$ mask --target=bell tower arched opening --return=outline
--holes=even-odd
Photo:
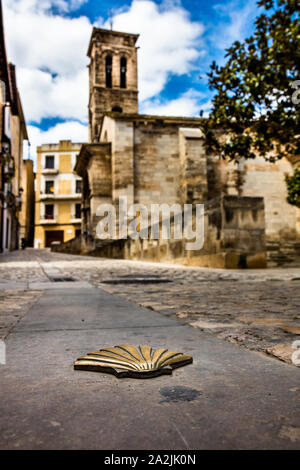
[[[107,54],[105,63],[106,67],[106,87],[108,88],[112,88],[112,56]]]
[[[120,61],[120,88],[121,88],[125,89],[127,86],[127,61],[126,57],[122,57]]]

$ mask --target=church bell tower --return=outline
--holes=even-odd
[[[139,35],[95,28],[94,27],[89,47],[88,54],[90,59],[89,72],[89,120],[90,142],[94,143],[98,141],[100,126],[104,113],[114,112],[138,114],[138,85],[137,62],[137,50],[136,43]]]

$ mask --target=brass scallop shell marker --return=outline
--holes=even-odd
[[[154,349],[149,346],[120,345],[90,353],[78,359],[74,362],[74,370],[80,370],[109,373],[113,374],[119,378],[128,378],[128,377],[145,379],[155,377],[161,375],[171,375],[173,369],[189,364],[193,362],[193,358],[182,353],[174,352],[169,352],[164,348]]]

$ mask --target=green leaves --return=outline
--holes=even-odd
[[[298,0],[259,0],[258,5],[266,10],[256,20],[254,34],[242,43],[237,41],[226,51],[227,63],[221,68],[214,62],[208,75],[210,89],[215,91],[212,112],[203,126],[207,139],[207,147],[212,151],[220,153],[222,157],[237,160],[242,157],[249,158],[259,155],[271,161],[284,157],[292,159],[300,152],[300,107],[292,101],[292,96],[295,91],[292,87],[293,82],[300,79],[300,20],[299,16],[300,4]],[[230,137],[224,142],[218,138],[222,133]]]
[[[286,182],[288,191],[288,195],[287,200],[290,204],[294,205],[300,208],[300,170],[299,168],[294,171],[294,174],[291,176],[286,176]]]

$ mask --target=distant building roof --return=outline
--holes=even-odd
[[[136,120],[145,121],[164,121],[168,123],[175,123],[173,124],[181,123],[185,123],[185,124],[189,122],[195,124],[199,124],[206,120],[204,119],[206,118],[198,117],[174,116],[155,115],[137,114],[128,113],[110,112],[105,112],[104,116],[112,117],[118,120],[127,120],[132,121]]]
[[[47,152],[51,151],[60,152],[65,152],[69,150],[72,151],[76,150],[80,150],[83,143],[81,142],[72,142],[72,140],[68,139],[63,139],[65,140],[61,140],[57,143],[45,143],[37,147],[38,152]]]

